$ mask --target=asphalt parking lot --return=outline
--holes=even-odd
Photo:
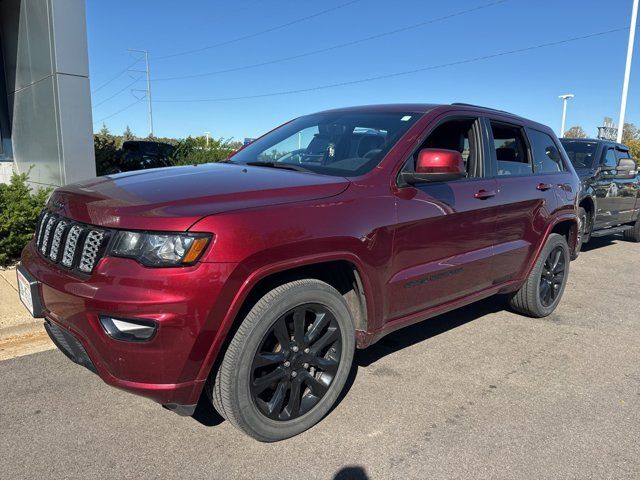
[[[487,300],[393,334],[367,350],[358,352],[347,393],[332,413],[314,428],[293,439],[273,444],[261,444],[241,434],[220,418],[200,409],[194,418],[179,417],[142,398],[105,386],[98,377],[68,361],[59,351],[48,351],[0,362],[0,478],[169,478],[250,479],[515,478],[640,478],[640,246],[615,238],[595,239],[571,266],[570,281],[559,309],[546,320],[526,319],[504,310],[501,301]]]

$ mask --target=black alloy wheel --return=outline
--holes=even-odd
[[[567,260],[565,256],[565,251],[561,246],[557,246],[550,252],[545,261],[543,267],[539,285],[539,293],[541,304],[545,307],[553,305],[560,294],[562,285],[564,284],[566,265]]]
[[[314,408],[327,392],[337,372],[342,353],[342,348],[340,327],[335,317],[325,306],[313,303],[307,303],[291,309],[279,317],[267,332],[254,355],[251,371],[250,389],[252,398],[259,411],[270,419],[281,421],[289,421],[304,415]]]

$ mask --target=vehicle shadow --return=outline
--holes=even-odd
[[[210,427],[216,426],[224,422],[225,420],[214,408],[206,393],[203,388],[203,391],[198,402],[196,409],[192,417],[195,420],[199,423],[205,426]]]
[[[376,343],[366,349],[356,351],[354,362],[357,366],[367,367],[385,356],[436,336],[486,315],[504,310],[506,306],[505,296],[494,296],[469,305],[398,330],[384,337]]]
[[[601,237],[597,237],[590,239],[589,243],[583,245],[580,253],[587,253],[591,251],[606,247],[618,242],[626,242],[621,234],[614,234],[610,235]]]
[[[486,315],[504,310],[506,305],[504,296],[494,296],[489,298],[401,329],[386,336],[373,345],[363,350],[356,350],[352,367],[342,391],[329,413],[340,404],[351,388],[355,381],[359,367],[366,367],[388,355],[451,330]],[[192,418],[204,426],[212,427],[220,424],[226,420],[214,410],[204,390]],[[356,466],[343,469],[336,475],[335,479],[364,479],[368,478],[364,472],[357,472],[362,469]]]

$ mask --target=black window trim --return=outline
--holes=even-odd
[[[425,182],[420,184],[421,186],[455,182],[456,183],[483,180],[490,178],[486,175],[487,169],[487,155],[486,136],[484,132],[482,115],[471,113],[457,112],[453,114],[445,114],[432,122],[426,132],[421,135],[400,166],[395,174],[395,183],[398,188],[405,188],[409,186],[402,181],[401,174],[405,169],[409,163],[413,161],[415,155],[422,145],[435,130],[442,125],[451,121],[462,120],[474,120],[472,127],[476,140],[479,144],[476,149],[478,158],[474,167],[477,171],[476,176],[463,178],[458,180],[454,180],[433,182]]]

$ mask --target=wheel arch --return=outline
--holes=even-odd
[[[267,265],[252,272],[244,282],[232,301],[200,370],[198,379],[204,381],[216,370],[235,332],[246,314],[264,294],[277,286],[295,280],[305,278],[313,278],[324,281],[338,290],[343,296],[354,319],[357,340],[362,336],[357,333],[367,331],[369,320],[374,314],[374,306],[372,288],[364,267],[357,256],[345,252],[297,259],[287,262],[281,262],[271,265]]]
[[[579,206],[580,207],[584,208],[587,213],[589,217],[589,226],[592,228],[595,222],[596,209],[596,205],[595,200],[590,196],[588,195],[583,197],[580,201]]]

